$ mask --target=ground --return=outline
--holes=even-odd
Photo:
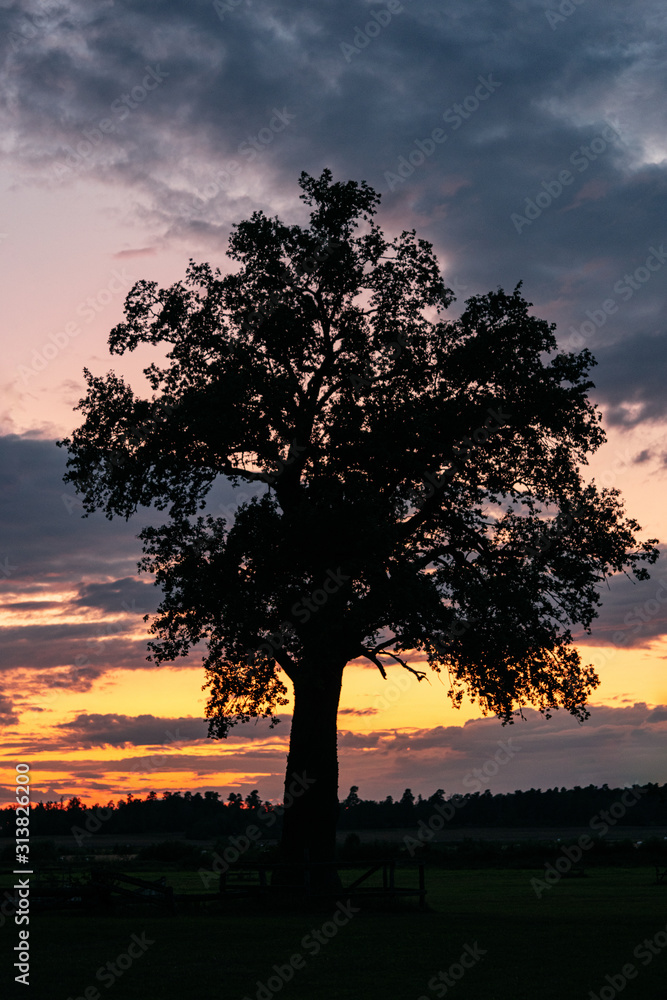
[[[435,868],[427,870],[428,910],[403,900],[393,912],[379,912],[370,906],[337,911],[334,903],[310,914],[265,913],[237,905],[226,914],[197,912],[161,915],[145,910],[93,917],[72,913],[37,914],[30,918],[31,1000],[97,1000],[108,995],[119,1000],[180,1000],[189,994],[201,1000],[270,1000],[275,995],[293,1000],[415,1000],[453,995],[458,1000],[556,1000],[597,997],[607,1000],[623,991],[623,1000],[657,1000],[663,995],[667,964],[667,885],[656,886],[654,870],[648,867],[591,869],[587,878],[563,878],[539,896],[530,880],[543,877],[544,870],[446,870]],[[3,990],[17,937],[18,928],[9,919],[0,930]],[[177,890],[184,889],[192,874],[173,875]]]

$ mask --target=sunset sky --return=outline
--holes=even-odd
[[[644,538],[666,539],[667,427],[665,290],[667,286],[667,184],[665,8],[658,0],[589,2],[392,0],[388,2],[239,0],[191,1],[0,0],[2,60],[0,166],[3,348],[0,381],[0,662],[2,667],[0,793],[8,801],[16,761],[30,762],[35,799],[78,795],[89,802],[179,788],[280,796],[290,722],[238,726],[223,743],[207,740],[201,660],[195,655],[166,669],[147,664],[145,613],[155,612],[160,594],[136,567],[141,550],[135,534],[153,519],[148,510],[129,521],[81,518],[81,501],[62,479],[67,455],[54,444],[82,420],[73,410],[84,391],[83,366],[98,374],[112,369],[147,387],[140,370],[155,357],[146,347],[123,359],[107,354],[108,331],[122,319],[124,297],[138,278],[168,285],[184,276],[189,258],[225,268],[230,227],[259,209],[290,224],[309,221],[297,183],[301,170],[317,176],[329,166],[336,180],[365,180],[383,196],[376,220],[390,237],[410,228],[433,243],[446,281],[458,296],[448,313],[459,315],[466,297],[522,282],[534,314],[555,323],[563,349],[591,348],[599,363],[592,373],[608,439],[586,471],[602,486],[619,486]],[[361,797],[480,790],[664,781],[667,728],[667,562],[660,559],[647,582],[612,579],[591,636],[576,633],[580,651],[601,673],[590,720],[582,726],[561,711],[547,721],[533,711],[508,728],[468,703],[456,712],[436,674],[420,684],[397,665],[386,682],[370,664],[346,668],[340,718],[341,795],[357,783]],[[239,499],[222,483],[212,505],[221,513]],[[499,768],[488,762],[511,736],[516,752]]]

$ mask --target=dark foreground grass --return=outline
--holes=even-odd
[[[487,870],[449,871],[427,870],[428,910],[419,912],[415,904],[402,903],[389,913],[365,906],[314,954],[315,944],[304,944],[304,938],[333,918],[334,904],[309,913],[271,912],[239,905],[225,913],[193,911],[169,917],[147,911],[105,916],[62,913],[35,915],[31,920],[31,988],[10,989],[12,954],[18,929],[8,920],[0,931],[2,966],[1,996],[21,995],[36,1000],[98,999],[91,989],[112,1000],[243,1000],[271,1000],[275,996],[289,1000],[415,1000],[447,995],[458,1000],[588,1000],[609,984],[605,976],[616,976],[631,962],[638,974],[620,991],[624,1000],[659,1000],[667,981],[667,948],[654,956],[633,954],[645,939],[652,940],[667,927],[667,886],[654,886],[652,869],[595,869],[587,879],[562,879],[538,899],[529,881],[544,872]],[[96,978],[97,970],[126,952],[134,934],[152,944],[112,983]],[[429,989],[429,980],[458,961],[467,946],[482,957],[445,991]],[[304,962],[288,983],[276,978],[275,965],[284,968],[297,953]]]

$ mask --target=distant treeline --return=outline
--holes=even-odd
[[[439,789],[427,799],[407,789],[397,801],[390,796],[381,801],[360,799],[356,785],[341,803],[338,827],[342,830],[371,830],[413,828],[437,815],[443,816],[450,828],[475,827],[585,827],[597,816],[607,812],[613,826],[667,826],[667,786],[652,783],[644,786],[638,798],[626,789],[593,786],[543,790],[539,789],[492,795],[490,790],[446,797],[444,790]],[[276,804],[262,801],[256,789],[244,799],[240,793],[231,793],[225,802],[217,792],[166,792],[160,797],[152,791],[143,799],[131,796],[103,805],[85,806],[77,796],[66,802],[39,802],[31,806],[30,836],[73,836],[81,843],[97,832],[112,835],[178,833],[190,839],[206,839],[220,835],[239,833],[251,822],[266,830],[266,839],[275,838],[280,829],[282,808]],[[0,835],[7,838],[15,835],[14,807],[0,808]]]
[[[360,800],[357,786],[352,787],[348,796],[341,804],[339,829],[371,829],[410,827],[439,814],[450,828],[475,827],[547,828],[588,826],[593,818],[606,811],[611,817],[610,825],[629,826],[667,826],[667,785],[650,783],[644,786],[634,785],[634,789],[643,789],[638,798],[626,788],[610,788],[606,785],[543,790],[538,789],[493,795],[489,790],[446,797],[443,790],[439,789],[427,799],[415,797],[410,789],[406,789],[401,799],[394,802],[390,796],[383,801]]]

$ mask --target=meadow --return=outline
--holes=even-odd
[[[31,916],[31,997],[35,1000],[94,1000],[107,996],[124,1000],[178,1000],[191,995],[201,1000],[271,1000],[275,995],[296,1000],[428,1000],[443,996],[481,1000],[592,1000],[608,1000],[622,992],[624,1000],[656,1000],[667,996],[667,884],[657,885],[653,868],[595,867],[582,878],[562,878],[538,895],[530,879],[542,879],[545,870],[451,869],[427,867],[427,909],[419,910],[416,901],[400,900],[383,909],[371,900],[347,907],[326,902],[309,911],[268,910],[258,901],[229,901],[224,910],[217,904],[180,909],[173,917],[145,907],[119,908],[111,915],[55,911]],[[4,982],[17,929],[9,919],[0,930]],[[193,872],[174,872],[169,881],[181,893],[193,886]],[[142,877],[151,878],[158,873],[145,871]]]

